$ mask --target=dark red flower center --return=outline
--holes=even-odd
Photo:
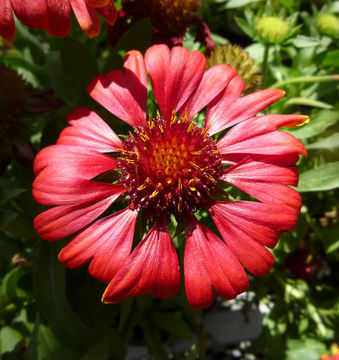
[[[220,155],[212,138],[208,136],[206,130],[198,128],[194,123],[189,121],[185,118],[178,118],[174,115],[171,120],[166,121],[159,117],[150,120],[147,127],[140,127],[127,137],[124,147],[121,151],[122,155],[118,165],[122,172],[121,183],[126,187],[132,203],[135,208],[144,208],[149,216],[162,216],[171,214],[177,215],[188,214],[206,206],[210,203],[210,195],[214,191],[222,169]]]

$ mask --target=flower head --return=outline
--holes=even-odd
[[[317,16],[316,20],[316,24],[320,32],[326,35],[334,37],[339,37],[339,19],[336,15],[323,13]]]
[[[88,87],[89,94],[113,114],[135,129],[123,141],[97,114],[86,108],[77,109],[68,116],[69,126],[62,131],[56,145],[43,149],[35,159],[36,178],[33,185],[33,193],[38,203],[55,206],[36,217],[34,226],[42,238],[50,241],[57,240],[78,232],[59,254],[60,261],[69,267],[77,267],[91,260],[89,270],[94,277],[108,284],[102,301],[116,302],[130,296],[151,294],[155,297],[169,297],[178,292],[180,285],[180,271],[178,257],[168,229],[168,224],[174,216],[178,222],[187,224],[183,274],[188,301],[195,308],[202,308],[213,304],[213,289],[224,299],[231,299],[248,288],[248,279],[244,268],[256,275],[265,275],[273,265],[274,257],[265,247],[274,248],[280,231],[294,228],[301,204],[300,195],[288,185],[297,186],[297,171],[292,165],[297,161],[299,154],[307,155],[304,146],[290,134],[277,130],[282,126],[296,126],[306,121],[307,117],[299,115],[255,115],[283,96],[283,91],[275,89],[266,90],[240,97],[245,85],[234,69],[225,65],[216,65],[205,72],[206,60],[201,53],[175,46],[171,52],[166,45],[155,45],[148,49],[144,57],[138,51],[130,51],[125,58],[123,71],[117,70],[94,79]],[[147,120],[147,71],[160,112]],[[133,244],[135,225],[138,216],[143,218],[150,230],[138,244]],[[224,190],[225,186],[234,185],[257,200],[232,200]],[[197,215],[202,210],[209,214],[219,232],[219,236],[198,220]],[[117,200],[126,206],[121,211],[100,217]],[[201,128],[194,121],[197,114],[207,107],[205,122]],[[231,127],[217,142],[214,135]]]
[[[289,31],[289,24],[283,20],[277,17],[271,16],[264,16],[257,22],[256,30],[261,38],[262,38],[264,42],[271,43],[279,43],[284,40]]]
[[[258,89],[262,81],[262,77],[258,74],[259,70],[255,63],[254,59],[250,57],[249,53],[245,51],[238,45],[227,44],[225,45],[220,45],[215,47],[211,54],[207,59],[207,66],[208,68],[216,64],[226,64],[234,68],[238,73],[244,80],[246,85],[245,88],[245,92],[248,93],[252,92]]]
[[[24,0],[1,0],[0,5],[0,36],[8,40],[14,40],[15,26],[13,12],[20,22],[27,26],[34,28],[44,28],[50,35],[63,37],[69,33],[71,26],[71,7],[82,29],[86,32],[89,37],[94,37],[98,35],[100,31],[100,21],[98,13],[110,24],[114,24],[117,14],[113,0]]]

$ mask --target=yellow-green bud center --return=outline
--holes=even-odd
[[[339,18],[336,16],[332,14],[319,14],[317,18],[317,26],[320,32],[321,32],[326,35],[337,37],[339,36]]]
[[[256,30],[263,41],[270,43],[277,43],[281,42],[288,32],[289,28],[288,24],[280,18],[271,16],[265,16],[258,21],[256,28]]]

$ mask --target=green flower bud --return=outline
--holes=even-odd
[[[225,64],[230,66],[236,70],[246,83],[245,90],[246,94],[257,90],[261,83],[262,79],[260,75],[258,75],[259,70],[255,63],[254,59],[251,58],[248,52],[244,51],[239,45],[225,44],[227,45],[216,46],[211,54],[207,59],[207,69],[217,64]]]
[[[265,16],[258,21],[256,28],[256,30],[263,41],[267,43],[278,43],[283,41],[289,30],[289,26],[286,22],[281,19],[277,17],[269,16]]]
[[[339,37],[339,18],[336,16],[332,14],[320,14],[317,16],[316,23],[318,28],[320,32],[326,35],[334,37]]]

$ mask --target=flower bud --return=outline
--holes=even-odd
[[[279,43],[283,41],[289,30],[289,26],[286,22],[281,19],[277,17],[269,16],[265,16],[259,20],[256,27],[258,34],[263,41],[267,43]]]
[[[336,16],[332,14],[320,14],[317,16],[316,23],[318,28],[320,32],[326,35],[334,37],[339,37],[339,18]]]

